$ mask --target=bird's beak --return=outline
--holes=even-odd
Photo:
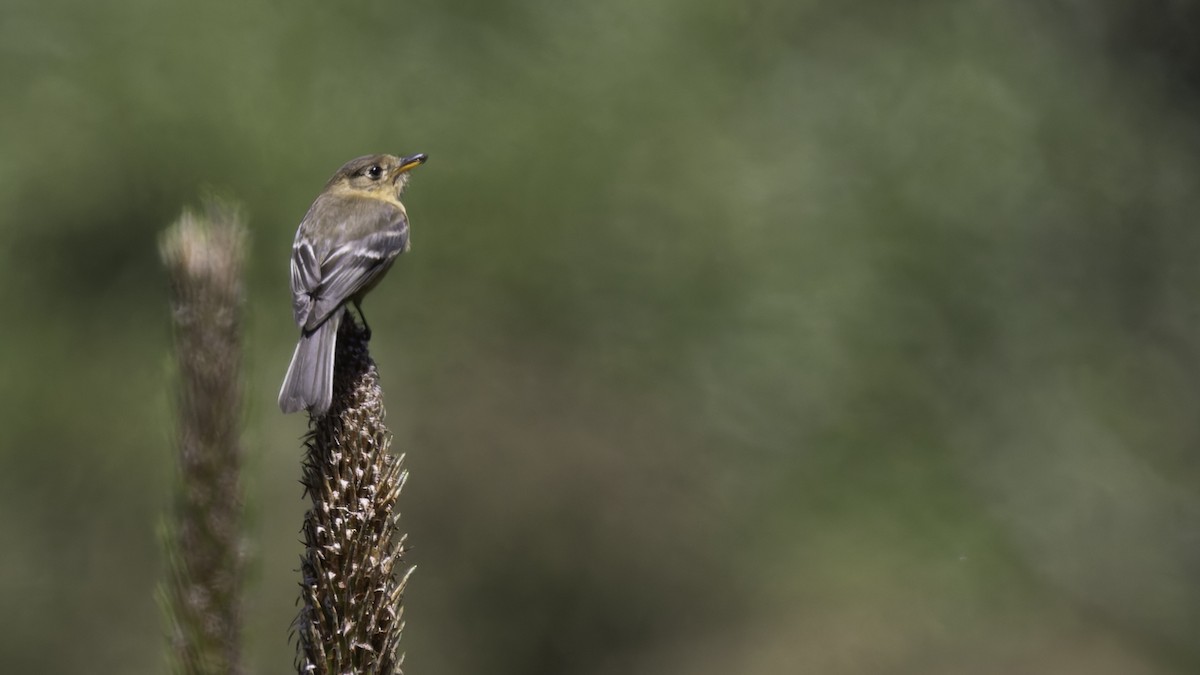
[[[419,153],[414,155],[402,158],[399,166],[395,173],[402,174],[424,163],[427,159],[427,155],[423,153]]]

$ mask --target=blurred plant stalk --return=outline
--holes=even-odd
[[[302,481],[311,503],[303,528],[306,549],[302,559],[302,605],[295,628],[299,638],[297,668],[301,674],[330,675],[348,673],[392,674],[401,672],[402,655],[398,652],[403,626],[403,593],[412,568],[404,569],[405,538],[399,531],[396,503],[407,476],[401,457],[390,454],[391,435],[384,424],[385,412],[375,364],[369,356],[366,331],[348,319],[343,321],[337,337],[332,404],[328,414],[311,418]]]
[[[176,400],[180,476],[173,513],[165,534],[169,575],[159,593],[169,625],[171,672],[189,675],[242,674],[243,497],[240,479],[242,452],[239,441],[242,416],[242,326],[244,299],[242,276],[248,238],[240,211],[233,203],[206,198],[203,213],[187,211],[161,236],[160,253],[169,274],[175,358],[178,370]]]

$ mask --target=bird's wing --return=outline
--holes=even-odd
[[[291,284],[294,318],[298,326],[305,326],[312,311],[315,302],[312,294],[320,285],[321,266],[311,243],[306,239],[297,238],[293,246],[293,251],[291,259]]]
[[[408,226],[405,214],[401,209],[376,210],[369,223],[364,220],[346,224],[338,230],[345,235],[316,265],[317,255],[312,246],[305,240],[299,241],[294,249],[292,261],[293,300],[296,322],[306,330],[312,330],[320,325],[335,311],[361,291],[371,285],[407,247]]]

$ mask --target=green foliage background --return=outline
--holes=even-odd
[[[152,596],[163,567],[155,530],[168,503],[173,471],[166,289],[155,236],[207,187],[244,200],[252,225],[246,431],[251,571],[248,656],[254,673],[289,673],[301,521],[299,416],[280,416],[273,401],[294,342],[285,273],[293,229],[328,176],[347,158],[378,151],[430,153],[408,191],[415,246],[367,302],[393,428],[413,476],[402,500],[418,569],[409,588],[408,673],[1188,673],[1200,670],[1200,302],[1197,9],[1195,2],[932,0],[641,0],[358,3],[259,0],[160,3],[9,0],[0,14],[0,420],[1,660],[9,673],[163,673],[162,624]]]

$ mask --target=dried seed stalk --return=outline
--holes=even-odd
[[[403,626],[402,597],[410,570],[404,566],[404,537],[399,533],[396,503],[407,476],[402,457],[390,454],[391,436],[384,424],[385,413],[376,368],[368,353],[366,332],[349,319],[343,321],[337,339],[332,407],[326,415],[310,420],[302,482],[311,503],[303,528],[306,549],[301,562],[301,608],[296,624],[299,646],[297,665],[299,673],[322,675],[401,673],[399,646]]]
[[[159,593],[169,624],[172,671],[183,675],[238,675],[244,671],[241,661],[242,627],[241,589],[243,576],[241,463],[241,329],[244,299],[242,273],[247,237],[240,213],[233,205],[209,199],[203,215],[187,211],[163,235],[159,248],[170,279],[175,356],[178,368],[177,421],[180,481],[174,510],[166,532],[169,576]]]

